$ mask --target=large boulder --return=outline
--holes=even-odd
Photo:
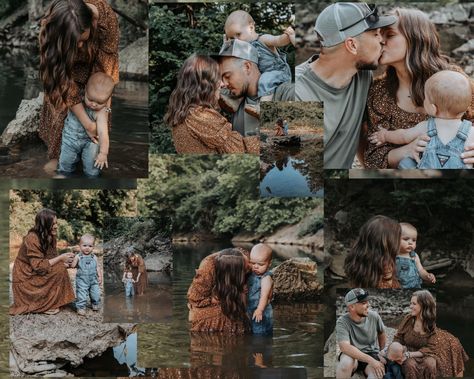
[[[314,300],[321,293],[323,286],[319,281],[317,277],[317,266],[315,262],[308,258],[293,258],[283,262],[273,270],[273,276],[274,288],[273,292],[276,301]]]
[[[121,78],[136,80],[148,80],[148,36],[140,38],[120,51],[119,56],[119,65]]]
[[[2,142],[5,146],[9,146],[22,141],[22,140],[31,138],[32,137],[36,137],[39,125],[41,110],[43,103],[43,93],[40,93],[38,97],[30,100],[22,100],[22,101],[16,113],[16,117],[6,127],[1,136]]]
[[[133,324],[123,324],[103,323],[101,313],[88,310],[86,316],[79,316],[70,309],[64,309],[56,315],[34,314],[11,316],[10,321],[10,364],[12,376],[66,374],[59,369],[68,363],[75,367],[83,363],[84,358],[90,358],[101,355],[108,349],[124,342],[127,336],[135,331]]]

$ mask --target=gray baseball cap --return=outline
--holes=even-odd
[[[348,305],[355,304],[359,302],[366,301],[369,295],[368,291],[363,290],[365,289],[360,288],[356,288],[347,292],[345,296],[345,304]]]
[[[315,24],[315,30],[320,37],[322,46],[327,47],[331,47],[343,42],[347,38],[356,36],[368,30],[380,28],[394,24],[398,19],[394,16],[387,16],[379,17],[377,7],[370,8],[368,4],[364,3],[359,3],[339,2],[330,5],[323,10],[318,17]]]
[[[218,54],[210,55],[217,60],[220,57],[226,57],[226,56],[238,58],[250,61],[258,64],[258,51],[250,43],[236,39],[232,39],[224,42]]]

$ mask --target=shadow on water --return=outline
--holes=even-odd
[[[274,338],[259,338],[255,336],[234,336],[218,334],[197,333],[189,334],[188,316],[186,294],[200,261],[211,253],[233,245],[230,241],[202,242],[198,245],[173,245],[173,321],[169,324],[152,324],[139,327],[138,334],[139,354],[138,361],[141,367],[186,367],[197,368],[201,367],[228,368],[242,370],[262,366],[271,367],[288,367],[299,368],[306,367],[309,377],[317,377],[322,375],[323,332],[322,327],[322,315],[324,306],[317,303],[273,304],[274,314]],[[283,259],[275,255],[272,265],[276,267]]]
[[[122,322],[139,323],[162,322],[171,322],[173,315],[173,302],[172,295],[171,278],[169,274],[158,272],[148,272],[148,278],[149,284],[144,294],[139,296],[126,297],[122,280],[122,272],[110,273],[105,273],[104,322]]]
[[[115,88],[112,100],[112,127],[110,131],[109,168],[103,172],[103,178],[135,178],[148,176],[148,82],[122,81]],[[14,52],[1,50],[0,55],[2,59],[0,66],[0,102],[2,106],[0,110],[0,133],[4,130],[8,123],[13,120],[22,99],[31,99],[37,97],[42,88],[39,82],[37,65],[25,51],[16,49]],[[43,166],[47,161],[45,144],[38,138],[34,138],[29,142],[22,143],[8,150],[8,156],[0,156],[0,176],[20,178],[49,177],[47,173],[43,171]]]
[[[262,146],[261,163],[260,196],[265,197],[275,196],[280,197],[322,197],[324,194],[323,187],[322,150],[316,138],[310,137],[305,137],[310,139],[303,142],[301,146],[276,147],[272,146]]]

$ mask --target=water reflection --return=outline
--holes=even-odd
[[[121,81],[115,88],[112,100],[112,128],[110,132],[109,168],[103,172],[103,178],[131,178],[148,177],[148,82]],[[14,53],[0,49],[0,102],[2,106],[0,110],[0,132],[2,132],[8,123],[14,118],[19,105],[22,99],[31,99],[37,97],[41,89],[38,78],[37,65],[27,52],[17,49]],[[37,137],[30,141],[0,153],[0,176],[20,178],[49,177],[42,169],[47,160],[46,149],[44,145]],[[1,156],[2,153],[8,153],[8,155]]]
[[[260,193],[261,197],[268,197],[272,196],[281,197],[308,197],[312,196],[323,197],[322,156],[322,148],[319,140],[315,137],[309,136],[307,140],[299,146],[289,147],[266,145],[262,146],[261,161],[261,170]]]
[[[122,280],[122,272],[106,272],[104,280],[105,284],[104,315],[104,322],[128,322],[132,323],[155,322],[171,322],[173,314],[171,278],[169,274],[158,272],[148,272],[149,285],[144,294],[139,296],[126,297]]]
[[[274,314],[274,338],[258,338],[254,336],[233,336],[217,334],[190,333],[187,318],[186,294],[190,283],[201,260],[210,253],[233,245],[228,241],[204,243],[197,245],[173,245],[173,319],[170,325],[152,324],[143,327],[139,325],[139,364],[144,367],[190,367],[194,369],[212,366],[215,371],[226,368],[242,372],[251,368],[266,367],[304,367],[315,376],[322,375],[322,362],[323,340],[322,317],[324,306],[317,303],[273,304]],[[283,260],[275,255],[273,264],[276,265]]]

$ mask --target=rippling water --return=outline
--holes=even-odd
[[[307,367],[308,377],[316,377],[322,374],[323,330],[323,305],[316,303],[284,304],[274,304],[274,338],[264,338],[252,336],[231,336],[218,334],[190,336],[188,329],[186,299],[186,293],[196,269],[203,258],[213,252],[232,245],[228,243],[202,243],[198,246],[175,245],[173,252],[173,321],[169,324],[160,324],[140,325],[138,332],[139,355],[138,360],[140,367],[200,367],[207,366],[232,368],[242,370],[262,364],[267,367]],[[282,260],[275,256],[273,265],[279,264]]]

